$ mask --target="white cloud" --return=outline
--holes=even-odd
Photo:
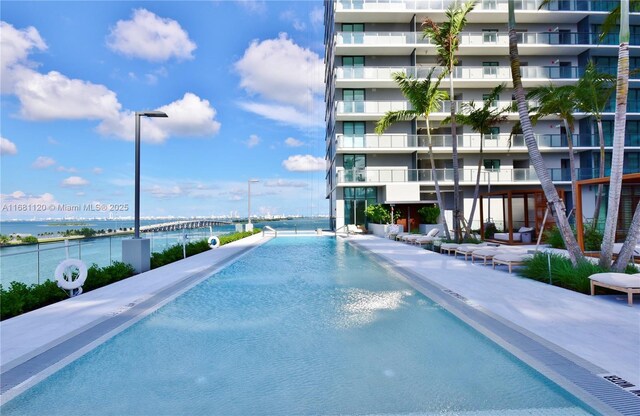
[[[240,107],[246,110],[257,114],[263,117],[279,122],[283,124],[290,125],[301,128],[312,127],[319,127],[323,126],[322,116],[318,115],[315,107],[312,113],[299,110],[292,106],[251,102],[240,102]]]
[[[220,122],[215,120],[216,112],[208,100],[203,99],[192,93],[186,93],[183,98],[156,109],[167,113],[168,118],[141,118],[141,137],[143,141],[153,143],[162,143],[170,136],[194,137],[201,136],[211,136],[217,134],[221,126]],[[98,131],[104,135],[118,137],[130,141],[134,140],[134,128],[135,124],[134,113],[130,111],[126,111],[113,118],[104,120],[98,127]]]
[[[236,62],[235,67],[241,77],[240,86],[251,94],[257,94],[265,99],[306,108],[312,104],[315,96],[324,93],[323,74],[323,61],[315,52],[301,47],[288,38],[286,33],[281,33],[278,38],[261,41],[254,40],[246,50],[242,58]]]
[[[64,187],[78,187],[85,186],[89,184],[89,181],[81,177],[77,176],[70,176],[62,181],[61,185]]]
[[[48,137],[47,140],[48,143],[52,145],[59,145],[60,143],[58,141],[51,137]]]
[[[281,13],[280,18],[285,21],[290,22],[291,22],[295,30],[300,31],[304,31],[306,28],[306,24],[299,19],[293,10],[288,10]]]
[[[32,167],[36,169],[44,169],[54,165],[56,163],[54,159],[50,157],[44,156],[40,156],[36,158],[36,160],[32,163]]]
[[[300,181],[296,181],[281,179],[276,179],[274,180],[269,180],[264,182],[264,187],[274,187],[295,188],[308,188],[308,183]]]
[[[33,120],[72,119],[102,119],[116,116],[121,106],[117,99],[116,94],[104,86],[77,79],[71,79],[56,71],[52,71],[46,74],[41,74],[31,70],[24,70],[15,86],[15,92],[21,104],[20,114],[25,118]]]
[[[322,26],[324,22],[324,12],[323,8],[319,7],[316,7],[310,12],[309,17],[310,21],[313,27],[316,28]]]
[[[17,154],[17,146],[11,141],[3,137],[0,137],[0,155],[13,155]]]
[[[76,173],[77,171],[77,169],[72,167],[59,166],[55,169],[59,172]]]
[[[131,20],[119,20],[111,31],[107,38],[107,46],[114,51],[128,57],[139,58],[151,61],[165,61],[172,58],[183,59],[193,59],[192,53],[196,48],[196,44],[189,38],[188,34],[177,21],[167,18],[162,18],[145,9],[135,9]]]
[[[285,139],[284,144],[289,147],[299,147],[304,145],[304,142],[303,142],[292,137],[287,137],[289,138]]]
[[[325,162],[324,158],[320,157],[315,157],[311,155],[293,155],[288,158],[282,162],[283,167],[290,171],[301,171],[305,172],[312,171],[325,171]]]
[[[159,185],[154,185],[144,191],[150,193],[154,197],[160,199],[165,199],[174,198],[179,196],[183,194],[183,190],[177,185],[173,186],[169,186],[167,187]]]
[[[5,203],[38,204],[49,204],[53,203],[57,205],[55,198],[52,194],[48,193],[44,193],[40,195],[28,195],[23,192],[18,190],[10,194],[0,194],[0,199]]]
[[[267,9],[266,4],[264,0],[234,0],[239,4],[246,10],[252,13],[259,14],[265,13]]]
[[[252,148],[258,145],[261,141],[260,137],[254,134],[253,133],[245,143],[248,148]]]
[[[37,30],[31,26],[21,30],[16,29],[10,24],[3,21],[0,24],[0,48],[1,52],[0,57],[1,89],[2,93],[12,93],[14,85],[19,74],[29,67],[35,66],[28,59],[28,55],[34,50],[44,51],[48,47]]]
[[[99,167],[95,167],[92,169],[92,173],[97,174],[101,174],[103,173],[103,169]]]

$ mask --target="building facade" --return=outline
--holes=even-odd
[[[366,205],[381,203],[389,204],[399,211],[412,229],[419,223],[417,209],[436,200],[425,131],[425,120],[421,118],[393,125],[381,136],[374,132],[377,121],[388,111],[408,109],[409,104],[391,77],[393,73],[400,72],[421,80],[437,63],[436,47],[422,35],[422,23],[428,18],[436,22],[444,22],[446,10],[454,0],[326,0],[325,5],[326,154],[327,164],[326,181],[332,227],[338,229],[346,224],[364,224]],[[613,33],[599,41],[600,25],[618,1],[590,0],[556,0],[538,11],[540,0],[516,0],[516,17],[523,84],[525,89],[547,84],[564,85],[576,83],[590,60],[600,71],[617,74],[618,33]],[[456,106],[472,101],[480,105],[494,87],[503,83],[507,86],[494,106],[507,107],[513,101],[508,45],[508,0],[477,0],[460,39],[457,64],[452,75]],[[481,169],[480,192],[540,189],[540,183],[531,164],[523,137],[510,134],[519,116],[511,111],[506,120],[484,137]],[[566,205],[572,209],[569,153],[566,132],[559,117],[549,116],[535,124],[536,139],[556,187],[566,190]],[[453,167],[450,126],[440,123],[451,111],[446,101],[441,109],[430,117],[435,166],[444,200],[446,218],[451,225],[453,201]],[[470,214],[479,159],[480,135],[467,126],[457,127],[459,160],[460,208],[466,219]],[[590,114],[575,113],[576,123],[573,139],[577,179],[587,179],[598,175],[600,152],[595,120]],[[640,172],[640,74],[632,73],[629,89],[624,173]],[[477,208],[471,227],[479,228],[481,222],[492,221],[501,229],[505,211],[501,198],[485,198],[482,219]],[[630,69],[640,69],[640,12],[631,14]],[[615,98],[614,92],[602,118],[609,161],[612,139]],[[524,225],[524,218],[536,215],[534,203],[526,205],[531,215],[524,215],[525,203],[514,207],[515,224]],[[584,213],[594,212],[595,188],[583,192]],[[441,89],[448,91],[450,80],[449,75],[442,80]]]

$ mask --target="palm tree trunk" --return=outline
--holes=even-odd
[[[612,252],[617,227],[619,206],[622,181],[627,101],[629,77],[629,0],[622,0],[620,18],[620,39],[616,93],[616,108],[614,126],[613,146],[610,179],[607,214],[600,258],[600,267],[607,269],[611,267]]]
[[[613,264],[612,269],[617,272],[623,272],[630,260],[636,245],[638,242],[638,237],[640,233],[640,203],[637,204],[627,236],[620,252],[617,258]]]
[[[451,126],[452,148],[453,170],[454,191],[453,194],[453,223],[454,237],[457,242],[460,242],[461,238],[459,215],[460,215],[459,208],[459,162],[458,157],[457,128],[455,114],[455,102],[453,78],[453,60],[450,60],[449,67],[450,89],[450,108]]]
[[[573,130],[566,119],[563,119],[565,130],[567,133],[567,141],[569,152],[570,175],[572,192],[572,209],[575,210],[577,206],[577,183],[575,161],[575,156],[573,150]]]
[[[475,185],[472,205],[468,221],[467,222],[468,225],[466,230],[465,237],[466,238],[470,237],[471,233],[471,226],[475,213],[477,202],[479,196],[480,180],[481,174],[481,170],[483,163],[483,145],[484,135],[481,131],[480,136],[481,141],[480,146],[479,160],[478,165]],[[479,221],[483,221],[482,217]]]
[[[521,126],[532,164],[540,181],[548,203],[552,207],[551,211],[565,243],[570,260],[575,267],[579,260],[584,260],[583,254],[574,236],[567,220],[565,207],[555,188],[538,147],[529,115],[524,91],[522,84],[515,26],[514,0],[509,0],[509,51],[512,76]]]
[[[426,125],[428,141],[428,145],[432,176],[434,183],[437,200],[438,205],[441,213],[442,223],[444,229],[445,235],[447,240],[452,240],[449,232],[445,214],[445,207],[442,198],[440,190],[439,183],[435,166],[435,162],[432,149],[432,144],[429,119],[427,116],[426,121]]]
[[[605,166],[605,147],[604,136],[603,132],[602,121],[600,117],[597,118],[598,133],[599,137],[600,153],[599,178],[604,178]],[[596,231],[598,222],[602,199],[603,187],[601,183],[597,188],[597,192],[595,205],[593,217],[592,222],[592,229]]]

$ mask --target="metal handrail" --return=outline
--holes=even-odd
[[[274,233],[276,238],[278,233],[274,228],[273,228],[269,226],[264,226],[263,229],[263,238],[266,234],[266,231],[270,231]]]
[[[343,229],[347,230],[345,231],[348,237],[350,234],[350,233],[349,229],[348,224],[346,224],[336,229],[334,233],[334,237],[338,238],[337,237],[338,231],[342,229]]]

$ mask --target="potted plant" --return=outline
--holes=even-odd
[[[376,235],[384,237],[387,234],[389,225],[392,223],[390,208],[382,204],[368,205],[365,211],[365,213],[369,222],[368,227],[369,231]],[[394,216],[399,215],[396,211]]]

